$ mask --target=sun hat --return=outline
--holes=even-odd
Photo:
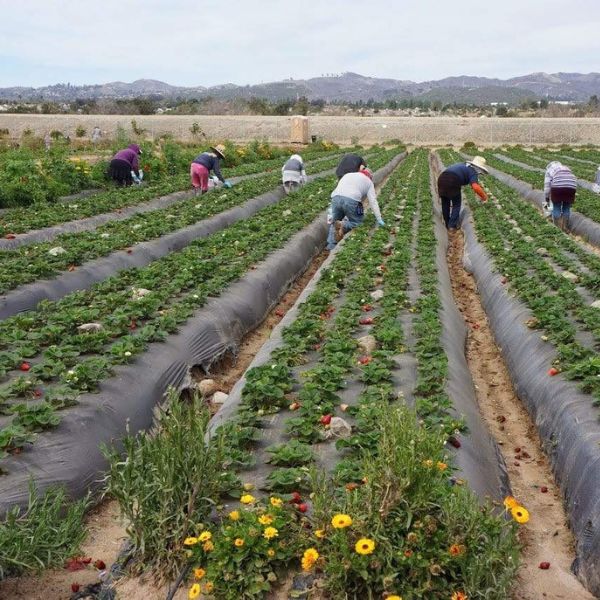
[[[486,165],[486,159],[480,156],[476,156],[470,161],[466,161],[466,164],[472,166],[478,170],[482,171],[485,173],[489,173],[488,169]]]
[[[222,144],[220,144],[214,147],[211,147],[211,150],[218,154],[221,158],[225,158],[225,153],[226,147]]]

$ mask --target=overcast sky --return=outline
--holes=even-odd
[[[600,70],[600,0],[503,0],[499,2],[464,0],[369,0],[220,0],[0,0],[0,86],[37,86],[63,82],[83,84],[151,78],[177,85],[253,84],[292,77],[296,79],[349,71],[371,76],[421,81],[456,75],[473,75],[506,78],[536,71],[590,72]]]

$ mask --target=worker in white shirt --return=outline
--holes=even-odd
[[[362,224],[364,217],[363,199],[367,197],[372,211],[379,226],[384,226],[385,224],[382,218],[372,178],[372,174],[368,169],[364,168],[359,171],[345,174],[340,180],[331,195],[331,221],[327,243],[327,249],[332,250],[345,233]]]
[[[297,154],[293,154],[285,163],[282,169],[282,180],[285,192],[288,193],[297,189],[306,182],[306,173],[304,163],[302,157]]]

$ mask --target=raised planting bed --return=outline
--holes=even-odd
[[[56,300],[73,291],[84,289],[126,268],[141,267],[171,252],[180,250],[196,239],[209,235],[241,219],[248,218],[261,209],[278,202],[285,196],[282,188],[276,186],[278,182],[276,176],[266,177],[245,182],[228,191],[190,199],[169,208],[138,216],[119,223],[112,222],[92,232],[63,235],[49,243],[40,244],[5,253],[6,259],[0,268],[0,284],[5,290],[5,295],[0,300],[0,320],[20,312],[34,309],[41,300]],[[63,269],[62,275],[50,280],[45,278]],[[311,181],[321,176],[330,175],[330,170],[312,177]],[[5,288],[17,288],[7,293]]]
[[[210,424],[212,439],[221,435],[246,491],[221,525],[187,539],[200,580],[193,592],[209,583],[217,598],[258,597],[271,588],[278,566],[319,573],[320,584],[331,597],[384,597],[390,593],[409,597],[474,597],[484,588],[494,597],[506,597],[517,562],[513,526],[482,501],[488,494],[499,500],[507,493],[504,465],[477,412],[470,377],[462,366],[448,381],[448,364],[460,365],[460,360],[445,353],[463,354],[453,343],[464,339],[464,325],[450,306],[451,296],[447,273],[439,279],[445,239],[435,232],[427,152],[415,151],[391,177],[382,193],[383,215],[390,228],[358,228],[340,244],[278,326]],[[471,579],[466,572],[484,555],[489,566]],[[312,578],[296,578],[295,589],[311,587]],[[465,480],[480,492],[483,508],[465,485]],[[283,502],[291,502],[296,511],[280,511]],[[423,455],[423,439],[432,444]],[[479,519],[476,528],[462,527]],[[258,521],[258,535],[251,534]]]
[[[0,238],[24,233],[75,220],[79,220],[109,212],[139,205],[160,197],[190,188],[190,173],[186,172],[155,184],[123,189],[115,188],[95,195],[83,201],[69,204],[57,203],[46,203],[34,204],[26,208],[7,209],[0,216]],[[280,173],[282,158],[261,160],[226,169],[225,174],[231,178],[246,176],[271,170],[275,173]],[[337,150],[325,153],[321,152],[304,156],[305,160],[331,155],[340,155],[340,151]],[[164,201],[184,199],[179,195]]]
[[[580,580],[593,594],[600,595],[600,576],[597,567],[600,555],[600,494],[595,483],[600,475],[600,410],[597,405],[600,398],[600,360],[597,353],[600,310],[590,305],[597,298],[600,263],[597,255],[582,247],[546,222],[535,210],[524,204],[517,193],[490,178],[484,181],[492,200],[485,205],[475,201],[470,191],[466,193],[472,217],[463,219],[462,225],[465,238],[465,266],[474,273],[484,307],[518,393],[534,421],[562,492],[571,527],[576,540],[576,559],[573,568]]]
[[[127,424],[133,432],[151,425],[153,409],[169,386],[181,387],[192,365],[202,364],[206,369],[226,352],[235,352],[241,335],[253,329],[322,247],[326,236],[325,210],[333,182],[332,178],[310,184],[274,207],[268,207],[218,233],[198,240],[181,251],[157,260],[145,268],[125,271],[83,292],[74,293],[57,302],[42,302],[36,311],[9,318],[0,324],[2,382],[0,393],[3,414],[0,432],[5,458],[0,461],[0,508],[2,513],[13,504],[26,504],[28,479],[32,477],[41,490],[54,483],[64,482],[72,496],[81,496],[87,489],[99,486],[98,475],[105,463],[99,445],[124,435]],[[405,156],[389,150],[371,161],[379,182]]]

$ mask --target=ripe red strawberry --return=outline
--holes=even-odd
[[[364,325],[372,325],[374,321],[375,320],[371,317],[364,317],[359,320],[359,324]]]
[[[136,320],[131,320],[130,325],[129,323],[129,328],[130,330],[134,330],[138,327],[137,326]]]
[[[448,439],[448,443],[454,447],[455,448],[459,448],[461,447],[461,443],[458,439],[453,436]]]
[[[305,503],[301,503],[297,505],[298,510],[302,513],[306,513],[308,510],[308,505]]]
[[[548,370],[548,375],[550,376],[554,376],[558,374],[560,372],[554,367],[553,367]]]
[[[361,365],[366,365],[370,363],[372,359],[372,357],[370,356],[361,356],[358,361]]]
[[[548,488],[546,486],[542,486],[540,489],[541,494],[542,493],[546,493],[548,492]]]
[[[544,561],[539,564],[539,568],[543,570],[548,570],[550,567],[550,563],[546,561]]]
[[[80,588],[81,587],[79,583],[75,582],[71,583],[71,590],[74,594],[75,593],[79,592]]]
[[[328,415],[323,415],[320,419],[320,423],[324,425],[328,425],[331,423],[332,415],[330,414],[326,414]]]
[[[127,249],[126,252],[128,254],[132,254],[132,249]]]
[[[293,411],[298,410],[301,406],[299,402],[294,402],[289,405],[289,409]]]
[[[29,363],[27,362],[23,362],[20,366],[19,368],[20,370],[25,372],[29,371],[31,367]]]
[[[104,570],[106,567],[106,566],[105,562],[100,559],[96,559],[93,564],[96,569],[100,570]]]
[[[301,495],[299,492],[295,491],[293,492],[292,493],[292,497],[291,502],[297,504],[301,503],[302,501]]]
[[[11,240],[16,238],[16,235],[12,233],[7,233],[9,234],[6,234],[5,238]]]
[[[363,312],[369,312],[373,310],[373,309],[372,305],[368,304],[366,304],[362,306],[361,309]]]
[[[43,391],[39,389],[35,389],[37,390],[34,390],[34,396],[37,398],[39,398],[43,396]]]

